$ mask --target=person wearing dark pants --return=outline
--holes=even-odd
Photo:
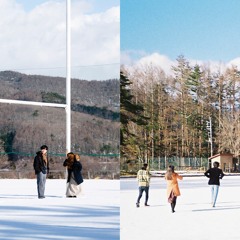
[[[149,186],[139,186],[139,195],[137,201],[138,208],[139,207],[141,196],[142,198],[143,192],[145,192],[145,206],[149,205],[146,203],[148,203],[149,193]]]
[[[215,207],[216,202],[218,194],[220,183],[220,178],[221,180],[224,176],[224,174],[222,170],[222,169],[219,168],[219,162],[214,162],[213,164],[213,168],[208,169],[205,173],[205,176],[209,178],[208,184],[211,186],[211,193],[212,203],[211,201],[212,207]]]
[[[175,173],[173,165],[170,165],[167,170],[166,175],[165,173],[165,178],[167,182],[167,193],[168,201],[171,205],[172,214],[173,213],[175,212],[175,208],[178,195],[179,196],[180,196],[180,192],[178,184],[178,179],[181,180],[183,179],[183,177],[176,173]]]
[[[142,197],[144,191],[145,193],[145,201],[144,205],[146,206],[150,206],[148,204],[149,193],[150,175],[148,170],[147,169],[148,164],[145,163],[141,170],[138,171],[137,176],[138,183],[139,189],[139,193],[136,204],[137,207],[140,207],[140,201]]]
[[[41,150],[37,152],[35,157],[33,166],[34,168],[37,180],[37,184],[38,198],[41,199],[45,198],[45,194],[44,196],[45,190],[46,178],[47,174],[49,171],[49,163],[47,154],[48,148],[46,145],[44,145],[40,147]]]

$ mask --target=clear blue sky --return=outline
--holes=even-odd
[[[211,60],[222,61],[226,62],[240,56],[240,0],[121,0],[121,51],[132,50],[141,50],[145,51],[149,54],[155,52],[166,55],[172,59],[176,59],[181,53],[187,58],[202,60],[206,61]]]

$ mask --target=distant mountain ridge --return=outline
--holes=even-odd
[[[52,154],[52,161],[56,169],[62,169],[62,158],[57,155],[65,153],[66,139],[66,115],[64,109],[34,106],[0,103],[0,144],[1,154],[8,151],[8,154],[0,155],[0,168],[27,169],[32,170],[32,157],[42,144],[47,144]],[[71,88],[72,117],[71,132],[72,151],[88,156],[94,155],[115,154],[119,153],[119,80],[113,79],[102,81],[89,81],[76,79],[72,79]],[[2,71],[0,74],[0,98],[29,101],[59,103],[65,103],[66,99],[66,82],[65,78],[36,75],[29,75],[11,71]],[[83,158],[83,164],[86,169],[94,169],[96,166],[99,170],[104,169],[105,172],[109,171],[118,172],[119,166],[119,162],[115,159],[113,165],[105,165],[95,161],[91,156],[87,160]],[[113,159],[106,160],[104,157],[104,162],[111,163]]]
[[[31,101],[48,102],[65,103],[66,93],[66,82],[65,78],[59,77],[53,77],[37,75],[28,75],[17,72],[9,71],[2,71],[0,74],[0,80],[1,84],[0,93],[0,98],[10,99]],[[113,79],[102,81],[96,81],[98,80],[91,81],[75,79],[72,79],[71,86],[71,90],[72,96],[71,100],[73,105],[79,104],[86,106],[94,106],[99,108],[103,108],[117,112],[119,112],[119,79]]]

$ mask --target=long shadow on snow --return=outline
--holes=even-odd
[[[80,206],[52,206],[48,208],[41,207],[11,206],[0,206],[0,211],[9,211],[14,212],[13,220],[0,220],[0,228],[2,229],[0,233],[0,239],[61,239],[64,237],[67,239],[79,239],[83,238],[94,239],[115,240],[119,239],[119,222],[110,222],[109,217],[119,218],[119,207],[101,207],[101,209],[97,206],[92,208],[88,208]],[[49,224],[43,221],[40,224],[33,220],[38,216],[45,219]],[[23,215],[24,212],[24,221],[17,221],[16,218]],[[32,221],[26,221],[26,219],[30,219],[26,216],[32,217]],[[67,222],[66,226],[61,225],[63,221]],[[104,225],[104,224],[108,226],[99,227],[99,225]],[[72,220],[73,226],[70,225]],[[86,227],[80,226],[82,225],[86,225]]]

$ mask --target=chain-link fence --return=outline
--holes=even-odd
[[[96,154],[77,152],[73,152],[80,155],[80,160],[83,167],[82,172],[84,179],[93,179],[97,178],[106,179],[119,179],[120,175],[119,164],[119,155],[110,153],[102,153]],[[33,161],[36,153],[32,152],[28,152],[27,149],[23,149],[21,152],[13,149],[8,149],[11,151],[4,151],[2,147],[0,154],[0,178],[35,178],[35,174],[33,168]],[[66,158],[66,153],[58,152],[53,152],[49,151],[48,154],[50,171],[47,178],[57,179],[66,178],[66,170],[64,166],[63,168],[63,163]]]
[[[166,168],[170,165],[174,165],[176,170],[182,170],[191,171],[195,170],[200,171],[205,171],[208,167],[208,158],[187,157],[179,157],[173,156],[175,157],[162,157],[151,159],[149,161],[149,169],[153,171],[161,171],[166,170]],[[142,166],[144,161],[140,160],[134,160],[130,161],[122,161],[121,166],[121,171],[122,173],[127,172],[131,172],[133,173],[138,171]]]

